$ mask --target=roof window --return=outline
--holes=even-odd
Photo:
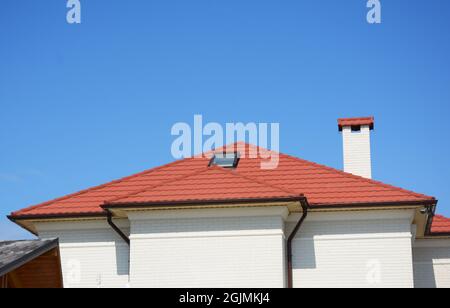
[[[209,166],[217,166],[225,168],[237,168],[240,158],[240,156],[238,152],[233,152],[235,153],[215,153],[209,164]]]

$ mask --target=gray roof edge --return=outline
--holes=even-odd
[[[24,255],[19,258],[0,268],[0,276],[3,276],[11,272],[25,264],[30,261],[34,259],[59,246],[59,239],[51,239],[47,240],[36,240],[34,241],[48,242],[29,253]],[[20,242],[19,240],[14,242]],[[15,241],[10,241],[13,242]]]

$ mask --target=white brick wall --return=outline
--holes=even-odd
[[[41,222],[35,224],[42,238],[60,238],[64,281],[66,287],[280,287],[286,286],[286,262],[285,249],[286,239],[299,218],[298,214],[289,216],[286,207],[268,207],[264,208],[250,208],[129,212],[129,220],[116,222],[127,234],[131,228],[131,266],[129,270],[128,260],[130,249],[104,220],[90,221]],[[412,287],[414,283],[418,287],[431,286],[450,287],[450,240],[417,240],[414,245],[414,276],[411,226],[413,211],[386,211],[375,211],[320,213],[310,213],[293,243],[294,287]]]
[[[361,132],[352,132],[350,127],[344,127],[342,132],[343,136],[344,164],[344,171],[350,173],[361,176],[367,178],[372,178],[371,165],[371,157],[370,130],[369,126],[365,125],[366,126],[361,126]]]
[[[129,262],[129,247],[111,228],[105,221],[73,222],[41,223],[36,224],[39,234],[41,238],[59,238],[60,242],[61,259],[63,271],[64,286],[69,288],[74,287],[101,288],[99,287],[112,288],[120,288],[128,286]],[[127,222],[121,222],[120,225],[125,232],[129,232],[129,227]]]
[[[413,252],[415,288],[450,288],[450,239],[424,239],[422,240],[418,240],[414,243]]]
[[[413,287],[413,276],[411,234],[411,212],[393,212],[385,211],[388,213],[376,212],[348,212],[332,214],[328,213],[311,213],[297,235],[293,243],[293,249],[294,287]],[[289,230],[294,227],[291,221],[288,225]]]
[[[285,239],[283,234],[285,209],[267,209],[254,209],[250,212],[246,209],[208,210],[189,210],[130,215],[131,227],[131,287],[285,287],[285,273],[284,269],[285,257],[284,245]]]

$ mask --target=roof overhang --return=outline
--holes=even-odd
[[[38,237],[38,232],[34,226],[34,222],[40,221],[69,220],[84,220],[89,219],[87,220],[98,219],[107,219],[107,212],[100,212],[98,213],[90,213],[68,214],[62,214],[40,215],[27,215],[15,216],[11,215],[7,216],[8,219],[34,235]]]
[[[449,239],[450,237],[450,233],[432,233],[423,237],[425,238],[423,239]]]
[[[285,206],[291,212],[301,212],[304,206],[309,206],[306,197],[300,195],[296,197],[261,199],[243,199],[213,200],[189,202],[162,202],[158,203],[122,204],[106,204],[102,205],[103,212],[93,213],[56,214],[42,215],[35,215],[7,216],[10,220],[38,237],[38,232],[35,227],[35,222],[62,221],[91,220],[107,219],[109,212],[113,214],[115,218],[127,218],[126,211],[138,211],[169,210],[215,208],[264,207]]]
[[[134,211],[150,211],[173,210],[202,209],[237,208],[275,207],[280,206],[286,207],[291,212],[302,212],[304,206],[309,206],[307,199],[303,196],[296,197],[263,199],[242,199],[214,200],[177,202],[162,202],[140,203],[124,203],[104,204],[102,208],[112,213],[117,217],[127,217],[127,212]]]
[[[422,238],[427,236],[431,236],[431,226],[438,200],[434,199],[428,199],[424,200],[395,202],[362,203],[340,204],[312,204],[310,208],[310,212],[348,211],[357,211],[380,210],[396,210],[400,209],[405,210],[414,210],[415,212],[412,223],[417,226],[417,236]]]
[[[309,204],[305,196],[301,195],[297,197],[274,198],[268,199],[236,199],[220,200],[159,202],[139,203],[106,203],[102,205],[103,212],[93,213],[66,214],[7,216],[10,220],[34,234],[38,235],[33,223],[43,221],[54,221],[107,219],[108,213],[112,213],[117,218],[126,218],[129,211],[179,210],[189,209],[202,209],[252,207],[263,207],[286,206],[291,213],[302,212],[303,206],[307,206],[311,212],[350,211],[385,210],[411,209],[415,211],[415,216],[413,222],[417,227],[417,233],[419,237],[433,236],[430,231],[437,200],[427,200],[403,202],[354,203],[348,204]],[[428,209],[424,215],[424,209]],[[448,236],[446,234],[438,236]]]

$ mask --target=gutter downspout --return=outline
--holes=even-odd
[[[115,225],[112,219],[112,214],[109,210],[105,210],[107,211],[107,221],[108,223],[115,232],[126,242],[129,247],[130,245],[130,240],[120,229],[117,225]]]
[[[296,235],[297,235],[298,231],[302,225],[308,214],[308,211],[309,205],[306,198],[304,196],[300,201],[303,210],[303,214],[299,221],[297,223],[294,229],[291,233],[287,241],[287,288],[293,288],[293,275],[292,254],[292,242]]]
[[[107,212],[107,221],[108,223],[111,227],[126,243],[129,247],[131,243],[129,237],[125,235],[122,231],[118,226],[114,224],[111,211],[107,209],[104,210]],[[128,287],[130,284],[130,259],[131,261],[130,254],[130,250],[129,248],[128,262]]]
[[[430,205],[427,209],[428,213],[427,225],[426,226],[425,235],[431,235],[431,229],[433,220],[435,215],[437,204],[438,201],[436,200],[434,204]]]

